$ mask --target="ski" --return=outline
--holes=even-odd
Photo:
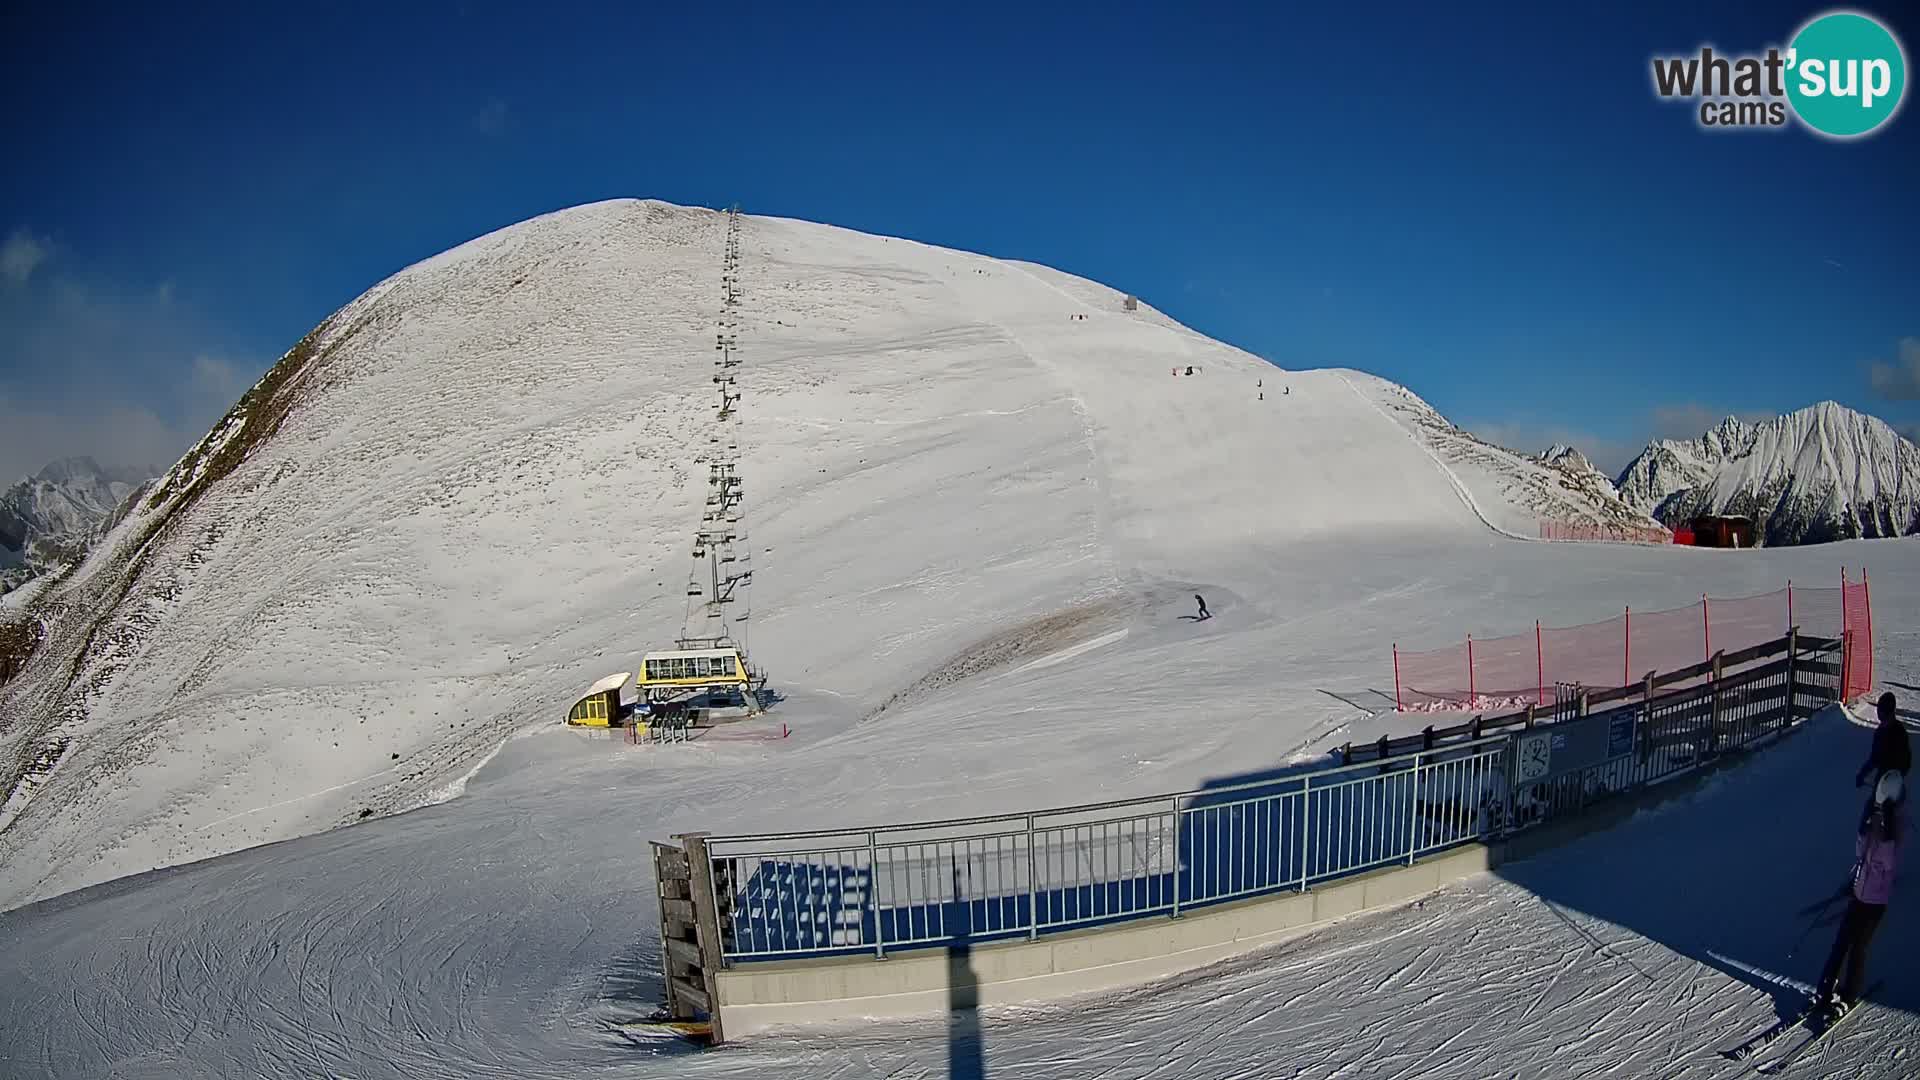
[[[1736,1061],[1744,1061],[1756,1055],[1792,1031],[1805,1025],[1816,1014],[1812,1002],[1796,1014],[1783,1018],[1770,1027],[1737,1046],[1722,1051],[1721,1056]]]
[[[1758,1068],[1759,1074],[1772,1076],[1782,1074],[1796,1061],[1807,1053],[1824,1043],[1827,1038],[1865,1008],[1867,999],[1879,990],[1881,984],[1876,982],[1839,1018],[1826,1023],[1782,1057]]]

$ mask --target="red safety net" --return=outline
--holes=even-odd
[[[1397,703],[1403,711],[1487,710],[1551,703],[1555,683],[1574,683],[1597,690],[1635,683],[1651,673],[1671,671],[1707,661],[1717,652],[1734,652],[1778,639],[1792,626],[1811,636],[1838,638],[1846,631],[1848,665],[1844,684],[1862,694],[1871,686],[1871,618],[1864,575],[1862,581],[1837,588],[1789,587],[1755,597],[1705,598],[1684,607],[1645,612],[1626,609],[1612,619],[1569,627],[1535,627],[1528,633],[1491,638],[1471,637],[1457,645],[1435,650],[1394,652]]]
[[[1842,618],[1845,630],[1845,641],[1842,676],[1842,700],[1853,701],[1870,693],[1873,685],[1873,638],[1870,599],[1864,568],[1859,582],[1849,582],[1843,570],[1841,592]]]
[[[1650,544],[1668,544],[1674,542],[1674,534],[1663,527],[1649,526],[1638,527],[1587,522],[1567,522],[1540,520],[1539,525],[1539,540],[1566,541],[1619,542]]]

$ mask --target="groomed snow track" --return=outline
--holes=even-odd
[[[643,857],[625,829],[578,830],[579,803],[551,797],[561,774],[587,788],[631,764],[583,764],[558,740],[518,740],[475,783],[470,799],[393,819],[127,880],[0,915],[0,1071],[9,1077],[352,1076],[357,1078],[879,1076],[945,1076],[953,1028],[928,1022],[793,1032],[752,1039],[710,1056],[664,1058],[613,1030],[657,999],[657,955],[629,934],[652,920]],[[1123,996],[986,1013],[971,1048],[990,1077],[1064,1078],[1247,1077],[1738,1076],[1715,1052],[1767,1024],[1817,972],[1826,933],[1788,959],[1802,906],[1830,891],[1846,867],[1858,798],[1849,784],[1869,736],[1830,710],[1785,742],[1658,810],[1411,906],[1337,924],[1275,950]],[[1873,1014],[1808,1065],[1810,1075],[1911,1076],[1920,1035],[1920,977],[1897,958],[1920,954],[1920,922],[1910,890],[1890,912],[1875,948],[1887,987]]]

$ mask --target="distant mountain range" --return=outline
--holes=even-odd
[[[1920,533],[1920,448],[1878,419],[1827,401],[1769,420],[1751,424],[1730,416],[1697,439],[1654,441],[1626,467],[1614,484],[1624,502],[1672,527],[1705,512],[1751,517],[1764,545],[1787,545]]]
[[[18,585],[33,576],[80,557],[99,535],[112,525],[129,498],[162,470],[139,467],[104,467],[88,456],[59,459],[0,494],[0,593]]]

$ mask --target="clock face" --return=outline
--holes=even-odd
[[[1523,781],[1538,780],[1545,777],[1549,771],[1550,753],[1550,741],[1547,732],[1525,737],[1518,746],[1518,766],[1519,778]]]

